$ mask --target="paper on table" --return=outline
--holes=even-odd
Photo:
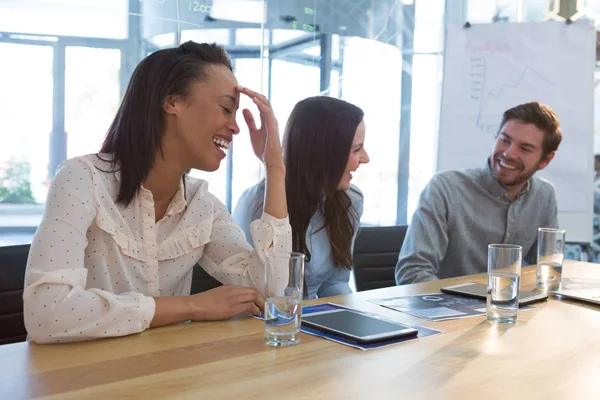
[[[369,300],[372,302],[381,306],[431,321],[440,321],[474,317],[486,315],[486,301],[481,299],[467,297],[443,293],[431,293],[422,295],[406,296]],[[534,307],[528,306],[522,306],[518,309],[525,310],[534,309]]]
[[[583,301],[598,304],[600,304],[600,279],[584,278],[577,278],[563,278],[561,284],[562,289],[553,293],[556,295],[560,295],[565,297]]]

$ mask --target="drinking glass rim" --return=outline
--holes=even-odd
[[[488,249],[503,249],[518,250],[522,250],[522,246],[513,244],[489,244],[488,247]]]
[[[565,229],[553,228],[538,227],[538,232],[543,232],[556,233],[560,233],[564,234],[566,231]]]
[[[300,259],[304,259],[305,257],[304,253],[294,252],[293,252],[271,251],[265,253],[266,257],[271,258],[281,258]]]

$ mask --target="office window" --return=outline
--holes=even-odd
[[[268,43],[268,31],[261,29],[256,28],[252,29],[246,28],[242,28],[238,29],[235,29],[235,44],[239,46],[260,46],[264,43]]]
[[[53,52],[52,47],[7,43],[0,43],[0,52],[3,62],[0,63],[0,115],[0,137],[2,144],[0,148],[0,245],[12,244],[11,237],[28,242],[29,236],[23,233],[24,229],[32,232],[40,222],[48,188],[49,139],[52,128],[53,94],[52,80]]]
[[[542,21],[553,7],[553,3],[559,3],[546,0],[529,0],[525,1],[507,0],[468,0],[467,15],[467,21],[474,23],[521,22],[530,21]],[[587,2],[586,6],[592,9],[600,4],[597,0],[590,1],[577,1],[582,4]]]
[[[375,225],[394,225],[396,221],[397,195],[397,182],[400,118],[400,84],[402,65],[401,52],[397,47],[366,39],[353,38],[345,40],[342,76],[340,80],[342,87],[342,99],[353,103],[364,109],[366,130],[365,147],[370,157],[370,163],[360,167],[355,175],[354,183],[361,189],[365,197],[362,222]]]
[[[67,158],[97,151],[116,111],[132,71],[142,57],[162,48],[171,47],[188,40],[215,42],[226,47],[233,60],[237,78],[241,84],[262,92],[271,99],[283,133],[289,114],[298,101],[309,96],[328,95],[352,102],[364,110],[367,129],[366,147],[372,162],[359,168],[354,180],[366,196],[363,223],[388,225],[397,223],[398,186],[398,166],[401,110],[405,107],[412,113],[411,152],[429,151],[430,157],[411,157],[411,196],[415,195],[431,168],[435,136],[443,34],[444,0],[435,0],[435,8],[416,1],[416,16],[409,14],[413,3],[390,0],[361,3],[351,0],[300,1],[218,0],[203,8],[193,2],[152,0],[109,0],[92,4],[73,0],[24,0],[18,2],[0,1],[0,54],[4,62],[0,66],[0,86],[7,89],[0,98],[8,112],[0,121],[2,138],[7,145],[0,148],[1,170],[20,174],[19,182],[31,189],[31,196],[21,195],[33,205],[15,204],[15,196],[0,198],[0,236],[6,232],[2,220],[35,227],[41,216],[49,182],[58,164]],[[216,173],[192,171],[191,175],[208,180],[211,192],[233,209],[242,192],[262,179],[265,172],[253,153],[245,123],[240,111],[237,118],[241,129],[227,158]],[[403,103],[400,94],[402,69],[413,70],[413,95]],[[414,34],[414,47],[403,47],[403,36]],[[404,65],[403,55],[415,52],[414,65]],[[245,98],[240,106],[250,108],[258,121],[256,107]],[[0,188],[4,194],[16,179],[4,179]],[[6,164],[22,163],[8,169]],[[14,104],[28,104],[19,108]]]
[[[3,61],[0,65],[0,86],[2,90],[0,97],[0,107],[3,116],[0,120],[0,132],[2,139],[2,146],[0,146],[0,161],[4,178],[4,196],[0,196],[0,201],[4,203],[26,204],[45,201],[48,181],[47,165],[48,161],[49,136],[52,129],[52,78],[53,52],[51,47],[4,43],[0,43],[0,51]],[[14,187],[19,182],[20,187]],[[6,193],[16,193],[11,195]]]
[[[122,39],[127,38],[127,16],[129,0],[112,0],[92,1],[70,0],[23,0],[13,1],[5,0],[0,2],[0,31],[28,34]]]
[[[320,69],[310,64],[300,64],[284,60],[276,59],[272,61],[272,84],[271,95],[273,107],[276,107],[278,120],[283,131],[290,114],[297,102],[307,97],[319,95]]]
[[[240,133],[234,138],[232,166],[232,192],[231,197],[232,210],[239,199],[243,191],[259,182],[264,177],[264,173],[261,173],[261,162],[254,153],[252,146],[248,129],[242,114],[242,110],[246,108],[252,111],[255,121],[260,125],[260,117],[256,105],[244,96],[240,102],[240,108],[238,112],[237,120],[240,127]],[[236,59],[235,64],[236,77],[241,85],[246,86],[254,90],[266,92],[260,87],[261,77],[263,70],[262,61],[258,58],[252,59]],[[280,123],[280,131],[283,132],[283,127]],[[263,82],[267,85],[266,79],[263,78]]]
[[[65,126],[67,134],[67,158],[98,152],[108,129],[118,109],[120,97],[120,85],[119,80],[121,51],[114,49],[103,49],[84,47],[66,47],[66,67],[65,82],[66,86],[65,107]]]
[[[441,96],[441,84],[443,65],[442,57],[438,55],[423,54],[413,56],[413,83],[411,113],[411,134],[409,191],[407,213],[409,222],[417,206],[420,194],[435,172],[437,164],[437,145]]]

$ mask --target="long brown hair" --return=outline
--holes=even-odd
[[[231,62],[224,48],[215,44],[199,43],[189,41],[176,48],[171,48],[157,51],[148,56],[138,64],[133,73],[118,111],[108,131],[100,152],[113,154],[111,160],[113,170],[118,168],[121,174],[119,194],[116,201],[128,206],[139,191],[143,182],[147,177],[153,165],[157,152],[162,152],[161,144],[163,132],[163,104],[168,95],[188,96],[190,87],[195,81],[208,79],[208,67],[212,65],[224,65],[232,71]]]
[[[311,254],[306,242],[306,233],[313,215],[320,211],[323,216],[323,224],[318,230],[326,229],[332,250],[333,261],[337,268],[352,269],[352,258],[351,249],[354,227],[358,225],[359,216],[351,211],[351,201],[346,192],[337,189],[346,168],[356,129],[363,119],[364,113],[359,107],[344,101],[329,97],[319,96],[305,99],[296,104],[287,122],[284,137],[284,159],[286,167],[286,191],[290,223],[292,228],[294,251],[304,253],[309,261]]]

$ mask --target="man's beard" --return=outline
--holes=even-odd
[[[496,167],[502,168],[499,164],[498,157],[496,157],[494,161],[494,176],[497,181],[505,187],[507,188],[517,186],[522,184],[529,180],[537,171],[540,165],[543,160],[541,160],[533,167],[528,170],[523,171],[514,178],[510,179],[503,177],[501,173],[496,173]],[[507,163],[511,165],[517,164],[522,165],[521,163],[514,163],[509,160],[505,160],[504,158],[500,158]]]

